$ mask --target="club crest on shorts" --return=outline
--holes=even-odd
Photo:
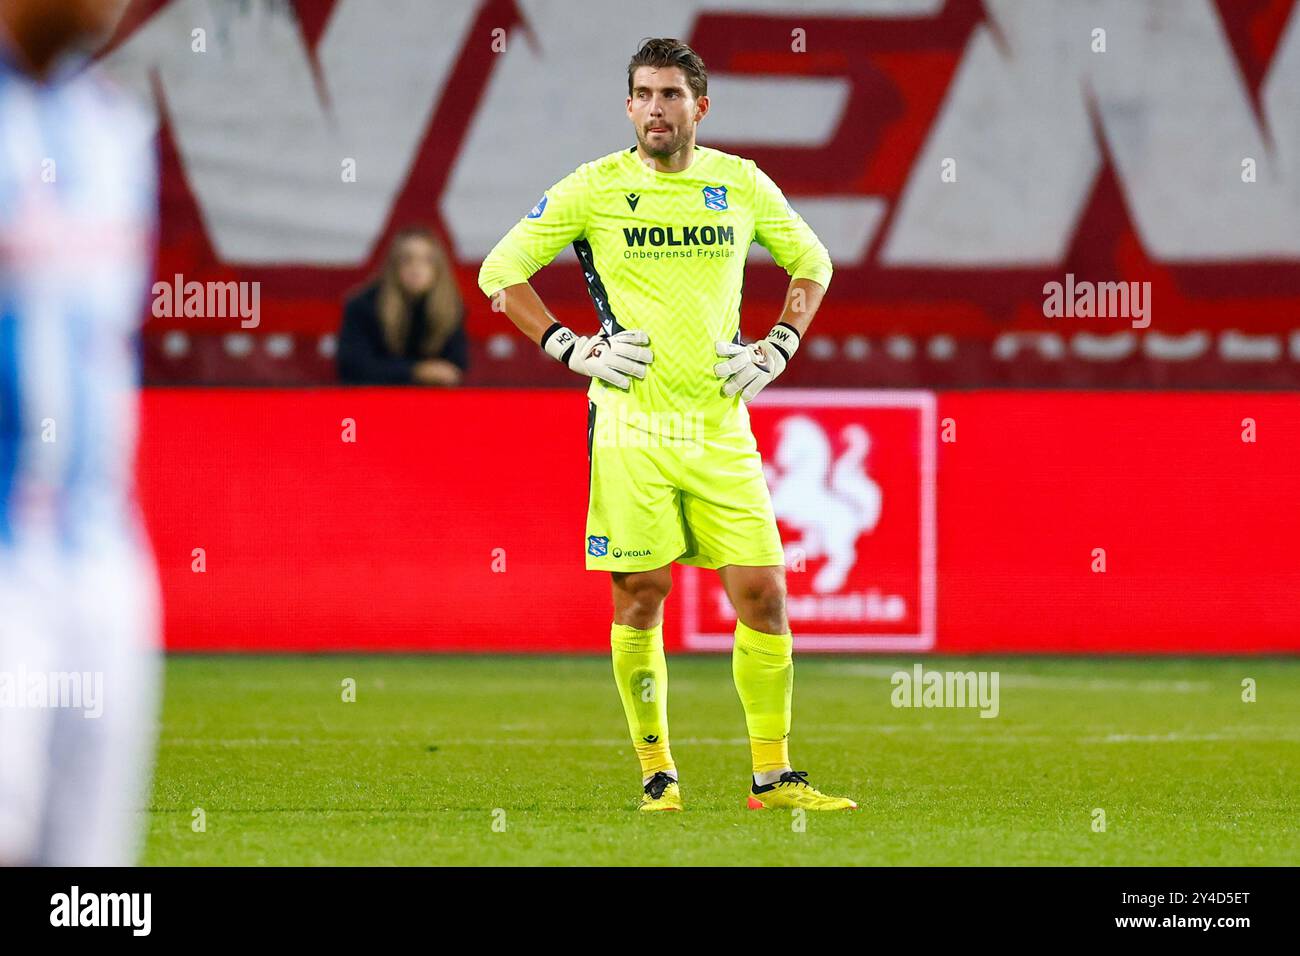
[[[588,537],[588,544],[587,551],[589,555],[596,557],[602,557],[607,555],[609,539],[607,536],[597,536],[593,535]]]
[[[727,186],[703,186],[704,202],[706,208],[713,210],[725,210],[728,208],[727,199]]]

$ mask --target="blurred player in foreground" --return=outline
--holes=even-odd
[[[133,499],[137,410],[137,332],[152,250],[156,188],[152,128],[144,113],[121,99],[88,64],[87,46],[105,38],[121,13],[122,0],[0,0],[0,864],[125,865],[134,862],[156,735],[158,611],[157,576]]]
[[[833,272],[826,249],[773,183],[752,161],[695,144],[697,125],[709,111],[706,66],[689,47],[671,38],[646,41],[629,63],[627,110],[638,144],[585,164],[553,186],[496,246],[482,265],[478,282],[523,332],[568,368],[590,377],[588,425],[590,479],[585,566],[612,572],[614,615],[611,637],[614,672],[642,772],[642,811],[683,809],[667,726],[667,671],[662,640],[663,610],[674,562],[716,570],[738,616],[733,654],[733,677],[745,712],[753,762],[749,808],[853,809],[852,799],[826,796],[811,787],[804,772],[792,770],[788,753],[793,679],[792,638],[786,613],[783,549],[745,404],[783,371],[813,318]],[[572,242],[604,331],[580,337],[553,318],[527,280]],[[746,252],[757,240],[792,277],[780,319],[765,339],[745,347],[738,332]]]

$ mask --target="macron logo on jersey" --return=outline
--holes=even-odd
[[[532,219],[536,219],[541,217],[546,207],[548,197],[544,195],[536,205],[531,209],[525,218]]]

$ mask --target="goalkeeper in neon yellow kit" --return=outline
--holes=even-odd
[[[482,265],[478,284],[526,335],[571,369],[590,378],[588,429],[590,492],[586,542],[586,568],[611,572],[614,610],[611,638],[614,674],[642,771],[642,811],[680,810],[683,806],[667,730],[667,671],[662,641],[663,606],[671,585],[671,562],[716,569],[738,616],[732,666],[751,741],[754,774],[749,787],[749,808],[853,809],[853,800],[820,794],[788,757],[793,679],[792,638],[786,615],[783,551],[745,403],[785,370],[819,305],[833,271],[827,251],[769,178],[748,160],[695,144],[696,126],[709,110],[706,67],[695,52],[674,39],[646,40],[629,65],[627,110],[638,144],[587,163],[554,185],[494,248]],[[553,319],[527,280],[571,243],[578,254],[601,325],[600,333],[580,336]],[[780,319],[765,339],[747,346],[740,343],[739,324],[744,265],[751,241],[763,244],[792,277]]]

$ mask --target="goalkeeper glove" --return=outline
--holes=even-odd
[[[596,378],[625,390],[630,386],[629,374],[641,380],[645,378],[647,366],[653,359],[652,350],[641,347],[649,343],[648,335],[643,330],[624,330],[612,335],[578,336],[556,321],[544,334],[540,342],[542,349],[574,371],[592,378]]]
[[[798,347],[800,340],[799,332],[789,323],[779,322],[764,340],[745,346],[730,342],[716,342],[716,352],[728,360],[714,365],[715,374],[724,379],[722,394],[729,397],[740,392],[744,401],[749,402],[765,387],[781,374]]]

